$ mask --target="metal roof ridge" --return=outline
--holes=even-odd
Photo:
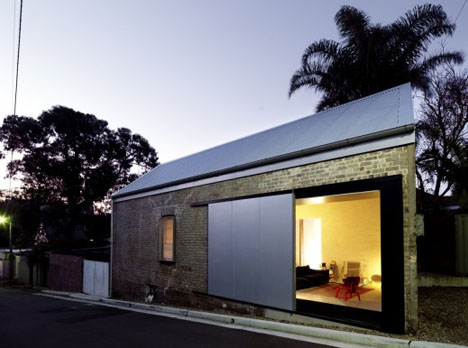
[[[383,90],[354,100],[348,102],[343,104],[341,104],[332,108],[321,111],[315,114],[309,116],[313,116],[333,110],[362,101],[366,99],[368,99],[391,92],[395,90],[400,90],[401,87],[408,85],[410,85],[410,81],[405,83],[401,84],[388,89]]]
[[[167,162],[162,163],[158,166],[153,168],[154,169],[160,166],[181,160],[190,157],[197,155],[204,152],[209,151],[222,146],[255,136],[259,134],[267,132],[290,124],[295,123],[308,118],[313,117],[347,106],[351,105],[358,102],[391,92],[404,86],[410,84],[409,82],[403,84],[366,96],[348,102],[310,115],[304,116],[294,120],[269,128],[238,138],[233,140],[227,141],[218,145],[196,152],[174,159]]]
[[[147,187],[128,192],[121,193],[117,192],[110,197],[115,199],[147,191],[164,187],[168,187],[183,183],[236,171],[246,169],[257,167],[262,165],[274,163],[289,159],[296,158],[314,153],[318,153],[342,147],[343,145],[350,146],[360,143],[397,135],[414,131],[414,125],[405,125],[397,127],[353,138],[344,139],[333,143],[327,144],[321,146],[304,149],[284,154],[269,158],[265,158],[242,164],[219,169],[214,171],[180,179],[174,181]]]
[[[352,105],[362,102],[368,99],[374,98],[398,90],[397,122],[399,125],[400,121],[401,88],[407,86],[411,87],[410,83],[408,82],[379,92],[353,100],[343,104],[322,111],[314,114],[309,115],[269,128],[232,140],[223,143],[194,153],[189,154],[173,160],[166,162],[160,164],[138,178],[113,194],[112,195],[113,198],[123,195],[130,194],[133,190],[125,193],[121,193],[125,188],[138,182],[145,177],[159,168],[172,163],[181,162],[189,158],[198,156],[205,153],[224,147],[231,144],[242,142],[243,140],[255,137],[261,134],[266,134],[273,131],[293,124],[297,124],[304,120],[313,118],[314,117],[321,117],[339,109],[348,108]],[[247,163],[242,163],[244,164],[218,168],[215,172],[221,170],[221,171],[247,165]],[[273,158],[260,158],[252,162],[249,162],[250,165],[255,162],[267,160]],[[278,157],[281,157],[292,153],[284,153]],[[205,175],[214,171],[202,174]],[[302,149],[300,152],[307,149]],[[274,156],[275,158],[279,156]]]

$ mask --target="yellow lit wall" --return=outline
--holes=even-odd
[[[361,272],[364,272],[363,276],[369,278],[373,275],[381,275],[380,230],[380,198],[374,195],[370,198],[364,199],[340,201],[318,204],[296,205],[296,219],[320,218],[322,222],[322,262],[326,262],[328,266],[333,259],[337,262],[340,280],[345,272],[344,263],[347,261],[357,261],[361,262]]]

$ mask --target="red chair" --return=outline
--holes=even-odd
[[[345,290],[344,296],[345,302],[348,298],[352,298],[352,297],[355,292],[360,302],[361,301],[359,292],[357,291],[360,281],[360,277],[347,277],[347,278],[343,280],[343,284],[338,287],[335,296],[337,298],[342,288]]]

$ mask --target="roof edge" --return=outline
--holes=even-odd
[[[388,93],[401,88],[408,85],[411,90],[411,86],[410,81],[402,84],[395,86],[385,90],[380,91],[370,95],[364,96],[330,108],[317,112],[313,114],[306,115],[290,121],[273,126],[269,128],[263,129],[247,135],[212,146],[212,147],[191,153],[160,164],[162,165],[178,161],[219,147],[251,137],[255,136],[262,133],[273,130],[298,121],[311,117],[319,116],[327,113],[334,110],[349,106],[367,99],[371,99],[380,95]],[[145,174],[145,175],[152,171],[151,170]],[[140,178],[135,180],[139,180]]]
[[[408,124],[402,126],[353,138],[346,139],[332,143],[320,146],[297,151],[274,157],[264,159],[215,171],[178,180],[159,185],[149,186],[142,189],[126,192],[121,194],[117,193],[111,196],[112,200],[141,193],[145,192],[177,185],[211,177],[230,173],[238,171],[275,163],[287,160],[305,156],[344,147],[402,134],[413,132],[415,128],[414,124]]]

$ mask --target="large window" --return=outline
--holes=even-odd
[[[296,298],[306,300],[376,311],[381,312],[381,242],[380,191],[375,191],[364,192],[302,198],[296,200]]]
[[[161,218],[160,231],[160,236],[159,240],[160,244],[160,261],[173,262],[175,261],[175,248],[174,250],[175,242],[175,216],[164,216]]]

